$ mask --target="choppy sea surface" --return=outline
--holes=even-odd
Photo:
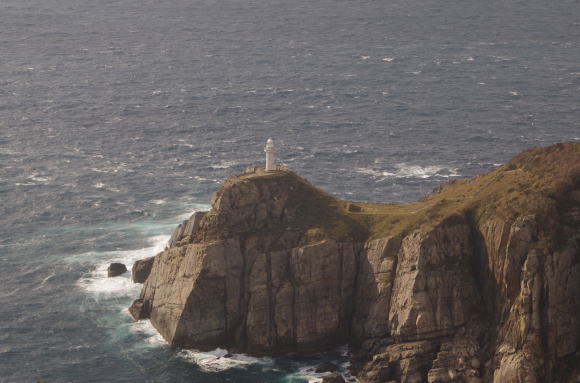
[[[278,143],[280,161],[325,190],[346,199],[399,202],[415,201],[441,182],[490,170],[525,148],[568,140],[580,141],[580,1],[341,0],[154,0],[1,0],[0,5],[0,383],[9,382],[261,382],[316,382],[312,366],[329,359],[346,367],[346,348],[319,355],[259,358],[243,355],[225,356],[226,350],[203,353],[168,348],[147,321],[133,323],[125,310],[141,289],[126,276],[107,280],[105,268],[112,261],[131,263],[161,250],[176,224],[194,211],[207,209],[211,192],[219,188],[223,178],[263,161],[263,143],[270,136]]]

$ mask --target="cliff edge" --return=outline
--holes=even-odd
[[[177,228],[166,250],[156,256],[140,296],[130,309],[135,318],[148,318],[170,345],[204,350],[219,347],[255,354],[321,350],[348,343],[355,352],[352,367],[360,382],[531,382],[580,382],[580,143],[565,143],[524,151],[506,164],[478,177],[447,182],[421,201],[411,204],[380,204],[343,201],[319,189],[285,168],[270,173],[257,166],[225,181],[222,189],[213,194],[211,211],[196,214]]]

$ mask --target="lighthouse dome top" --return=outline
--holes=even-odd
[[[267,142],[266,143],[267,146],[274,146],[274,143],[272,138],[268,138]]]

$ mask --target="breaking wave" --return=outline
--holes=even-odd
[[[96,253],[87,253],[76,256],[77,259],[81,258],[98,261],[96,268],[78,280],[77,285],[82,289],[88,292],[96,294],[110,294],[118,296],[134,296],[138,294],[141,285],[133,283],[131,279],[131,268],[134,262],[154,255],[163,250],[167,243],[170,237],[169,235],[160,235],[149,238],[150,246],[141,249],[122,251],[115,251]],[[127,267],[128,271],[119,277],[111,278],[107,278],[107,268],[112,262],[124,263]]]
[[[270,366],[274,364],[274,359],[266,357],[259,358],[253,357],[243,354],[230,354],[226,349],[217,348],[216,350],[204,352],[192,350],[181,350],[178,354],[180,357],[193,362],[204,371],[209,372],[216,372],[225,370],[236,367],[242,367],[250,365],[257,365]]]
[[[442,178],[456,177],[460,175],[457,168],[454,168],[432,165],[427,166],[413,165],[402,163],[394,165],[394,169],[390,170],[384,170],[373,168],[359,168],[355,170],[356,172],[370,175],[375,178],[385,179],[390,178],[415,178],[424,179],[433,177]]]

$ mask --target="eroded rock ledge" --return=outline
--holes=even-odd
[[[172,346],[201,349],[222,348],[256,354],[320,350],[347,343],[354,348],[353,368],[361,382],[580,382],[580,143],[567,143],[525,151],[505,165],[475,178],[450,182],[420,202],[405,205],[346,202],[325,193],[287,169],[265,174],[260,168],[251,168],[241,175],[225,180],[224,187],[213,195],[211,211],[197,214],[177,228],[167,249],[156,256],[140,297],[131,309],[136,318],[147,317]]]

